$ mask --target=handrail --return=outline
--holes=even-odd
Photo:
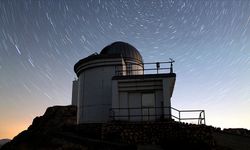
[[[129,108],[111,108],[110,111],[110,118],[113,120],[118,120],[122,118],[127,118],[129,122],[131,119],[132,118],[136,118],[136,117],[141,121],[147,121],[152,120],[152,118],[156,120],[157,119],[169,118],[176,119],[180,122],[186,120],[198,120],[198,124],[206,124],[205,119],[205,111],[203,110],[179,110],[175,108],[171,107],[133,107]],[[181,114],[184,113],[189,113],[192,112],[200,112],[198,116],[197,117],[187,118],[181,117]],[[172,114],[164,113],[164,109],[168,109],[169,111],[173,110],[178,112],[178,117]],[[137,112],[141,112],[139,114],[134,113],[134,114],[130,112],[136,111],[137,109]],[[124,110],[126,110],[128,111],[124,113]],[[145,114],[143,114],[143,109],[145,112]],[[121,116],[121,112],[123,112],[122,114]],[[151,112],[153,113],[150,113]]]
[[[155,70],[157,74],[158,74],[160,70],[167,70],[171,71],[168,73],[173,73],[173,63],[176,62],[172,59],[169,60],[171,61],[165,62],[161,62],[139,63],[141,64],[135,63],[130,63],[126,64],[126,69],[119,68],[119,69],[115,71],[115,74],[118,76],[130,75],[136,73],[141,72],[138,74],[148,74],[144,72],[147,71],[153,71]],[[168,64],[166,63],[170,64],[170,67],[161,67],[161,64]],[[152,67],[152,65],[154,65],[155,63],[155,67]],[[149,66],[151,66],[151,68],[146,68]],[[138,68],[139,65],[142,68]]]

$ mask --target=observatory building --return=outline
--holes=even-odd
[[[137,49],[128,43],[122,42],[115,42],[103,48],[99,54],[95,53],[78,61],[74,66],[74,70],[78,78],[73,82],[72,95],[72,105],[76,105],[78,109],[77,118],[78,123],[100,123],[112,120],[137,121],[143,121],[165,119],[171,118],[171,99],[175,83],[176,75],[173,71],[172,64],[175,61],[150,63],[144,63],[141,55]]]

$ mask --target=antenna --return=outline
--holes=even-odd
[[[172,58],[168,58],[170,59],[170,63],[174,63],[175,62]]]
[[[173,73],[173,63],[175,62],[172,58],[168,58],[170,59],[170,65],[171,63],[170,68],[170,73]]]

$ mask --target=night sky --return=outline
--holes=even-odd
[[[171,58],[175,59],[174,71],[177,75],[175,88],[172,99],[172,106],[179,109],[205,109],[207,124],[217,127],[241,127],[250,129],[250,8],[250,1],[246,0],[124,0],[59,0],[52,1],[47,0],[0,0],[0,138],[11,138],[31,124],[34,117],[42,115],[48,106],[59,105],[69,105],[71,101],[71,91],[72,81],[76,76],[73,70],[74,64],[79,60],[95,52],[99,52],[105,46],[116,41],[122,41],[130,43],[140,51],[145,62],[167,61]]]

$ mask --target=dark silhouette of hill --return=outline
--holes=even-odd
[[[2,146],[3,145],[10,141],[10,139],[0,139],[0,149]]]
[[[25,131],[22,132],[1,148],[1,150],[12,150],[21,149],[29,150],[34,149],[38,150],[47,149],[45,150],[77,149],[81,150],[88,149],[98,150],[131,149],[150,149],[154,150],[173,149],[187,149],[208,150],[213,149],[217,150],[250,149],[250,135],[248,130],[244,129],[229,129],[221,130],[212,126],[188,124],[167,120],[169,121],[145,122],[114,122],[102,123],[82,124],[76,125],[76,114],[77,110],[75,106],[55,106],[47,109],[44,115],[40,117],[36,117],[33,121],[32,125]]]

